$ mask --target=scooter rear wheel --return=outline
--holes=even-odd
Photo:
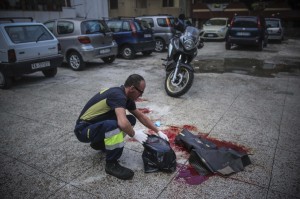
[[[187,92],[191,87],[193,82],[194,76],[194,72],[184,67],[180,67],[180,72],[179,70],[176,78],[174,82],[172,82],[172,79],[174,75],[175,70],[173,70],[169,73],[167,75],[165,81],[165,89],[168,95],[172,97],[179,97]]]

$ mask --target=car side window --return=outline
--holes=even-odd
[[[52,22],[48,22],[44,24],[53,34],[54,28],[55,22],[54,24],[53,20]]]
[[[111,31],[114,32],[120,32],[122,28],[122,21],[108,21],[107,24]]]
[[[68,34],[73,32],[74,30],[74,24],[72,22],[64,21],[59,21],[57,25],[57,30],[58,34]]]
[[[122,27],[123,31],[131,31],[130,24],[129,22],[125,21],[124,23],[123,21],[123,26]]]
[[[140,20],[145,21],[152,27],[154,27],[154,22],[152,18],[143,18]]]
[[[157,21],[158,25],[162,27],[168,27],[168,25],[165,18],[158,18]]]

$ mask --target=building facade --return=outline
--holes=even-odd
[[[43,22],[49,20],[49,19],[62,18],[87,17],[85,18],[99,18],[108,17],[108,0],[0,0],[0,17],[32,17],[38,22]]]
[[[150,15],[167,14],[172,15],[176,17],[180,14],[184,14],[188,17],[190,17],[191,12],[190,11],[190,7],[192,0],[109,0],[109,17],[113,17],[112,18],[121,16],[124,17],[132,17],[144,15]]]

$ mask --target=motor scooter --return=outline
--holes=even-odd
[[[168,52],[167,59],[162,59],[166,62],[162,63],[165,67],[166,72],[165,87],[166,92],[169,96],[174,97],[178,97],[184,95],[191,87],[193,83],[194,75],[194,70],[191,64],[193,60],[197,55],[198,48],[202,48],[204,44],[203,43],[200,38],[200,33],[199,29],[191,26],[187,26],[183,33],[176,34],[170,41],[168,48]]]

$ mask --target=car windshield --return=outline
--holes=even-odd
[[[53,37],[44,26],[38,25],[25,25],[23,26],[6,26],[5,29],[10,38],[13,43],[19,43],[36,42],[48,40],[52,40],[54,38]]]
[[[99,20],[92,20],[90,21],[86,21],[82,22],[82,26],[81,24],[83,34],[87,34],[102,33],[108,32],[110,31],[106,24],[104,24],[106,23]]]
[[[226,20],[220,19],[210,19],[212,20],[208,20],[205,24],[207,26],[225,26],[226,24]]]
[[[277,20],[266,20],[266,23],[268,27],[275,28],[279,27],[279,21]]]

